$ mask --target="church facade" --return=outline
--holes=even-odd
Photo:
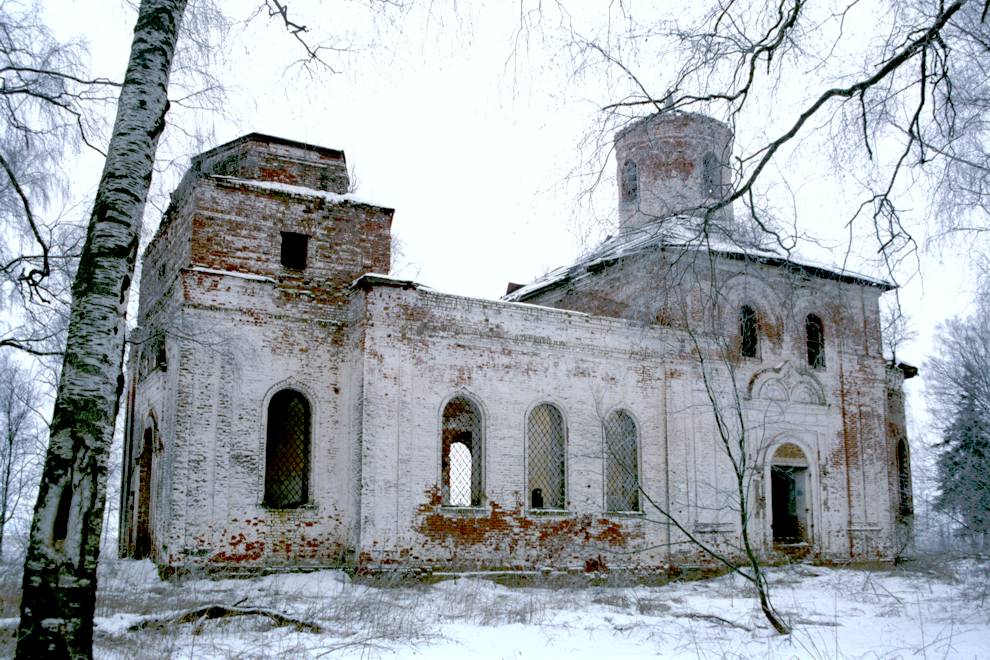
[[[910,534],[911,496],[901,383],[913,370],[885,363],[880,342],[879,300],[889,283],[806,261],[753,239],[724,206],[732,135],[722,123],[696,114],[671,113],[643,119],[616,135],[621,231],[586,256],[525,286],[512,285],[501,301],[454,296],[389,276],[392,211],[350,195],[344,153],[256,133],[197,156],[144,255],[138,319],[129,362],[119,552],[170,568],[249,569],[295,566],[464,570],[657,570],[706,560],[701,545],[734,555],[747,540],[761,555],[796,554],[837,561],[891,559],[901,552]]]

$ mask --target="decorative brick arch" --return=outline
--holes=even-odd
[[[759,371],[750,378],[745,391],[745,398],[749,400],[767,400],[782,403],[790,403],[821,406],[828,405],[824,388],[816,376],[807,369],[795,367],[789,360],[779,365]]]

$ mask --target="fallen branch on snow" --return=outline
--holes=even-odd
[[[678,618],[684,618],[706,620],[726,625],[749,632],[752,632],[752,628],[746,626],[718,616],[716,615],[696,613],[678,613],[672,612],[668,615]]]
[[[211,619],[217,619],[238,616],[261,616],[269,618],[272,622],[279,626],[292,625],[299,631],[304,631],[314,633],[322,633],[321,627],[311,622],[301,620],[273,610],[255,607],[245,607],[210,604],[166,616],[149,618],[130,626],[130,630],[136,630],[182,623],[196,623]]]

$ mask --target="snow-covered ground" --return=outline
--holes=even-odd
[[[771,569],[772,599],[795,628],[790,636],[777,636],[767,625],[743,581],[736,577],[672,583],[661,587],[505,587],[481,578],[457,578],[430,585],[385,586],[360,583],[337,571],[274,575],[245,579],[189,579],[160,581],[149,562],[111,561],[102,566],[95,649],[99,658],[275,658],[322,657],[387,658],[640,658],[651,657],[754,658],[990,658],[990,562],[971,560],[928,561],[891,569],[861,570],[799,565]],[[305,632],[258,614],[178,623],[168,620],[176,614],[210,603],[271,610],[319,627],[321,632]],[[15,613],[13,575],[5,576],[5,617]],[[0,622],[11,633],[17,619],[10,617]]]

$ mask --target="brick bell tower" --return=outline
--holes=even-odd
[[[351,284],[365,272],[389,272],[392,210],[351,195],[344,152],[253,132],[194,157],[142,259],[138,326],[131,334],[120,517],[120,554],[174,566],[189,562],[334,563],[350,544],[352,519],[344,487],[353,471],[346,439],[357,390],[352,384],[349,345],[354,340]],[[286,397],[302,400],[301,429],[292,439],[295,455],[266,453],[266,429],[281,427],[268,419]],[[229,544],[251,531],[251,552]],[[305,545],[313,535],[322,539],[318,551]]]

